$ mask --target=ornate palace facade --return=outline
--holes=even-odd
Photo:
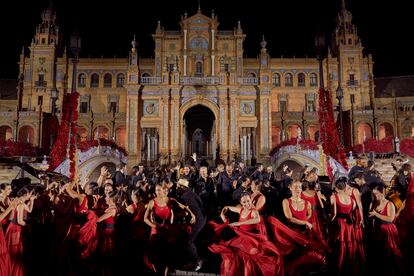
[[[194,152],[212,158],[255,160],[266,161],[271,149],[285,139],[300,136],[309,139],[318,139],[317,113],[319,81],[319,66],[316,58],[274,58],[269,55],[265,38],[260,43],[257,58],[246,58],[243,54],[243,43],[245,36],[240,21],[233,30],[220,30],[216,15],[206,16],[200,10],[191,17],[183,16],[180,23],[181,29],[177,31],[164,30],[159,21],[153,37],[155,43],[154,58],[141,57],[134,37],[128,58],[80,58],[77,67],[76,77],[72,75],[72,60],[62,46],[55,12],[49,8],[42,13],[42,21],[37,28],[28,53],[22,52],[19,63],[18,107],[2,113],[0,123],[2,136],[13,137],[46,147],[50,141],[43,136],[44,115],[52,113],[55,105],[58,116],[62,108],[63,95],[71,91],[72,78],[76,78],[77,90],[80,94],[78,126],[81,140],[99,137],[115,140],[129,151],[131,161],[173,160],[187,156]],[[337,23],[327,56],[323,62],[324,82],[334,96],[339,82],[344,91],[343,107],[345,111],[351,111],[351,122],[347,123],[350,145],[360,143],[364,137],[377,135],[381,126],[384,133],[390,131],[390,120],[375,117],[373,62],[371,55],[365,56],[350,12],[343,6],[337,17]]]

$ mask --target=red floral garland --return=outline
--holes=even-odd
[[[272,150],[270,153],[271,157],[273,155],[279,150],[283,147],[288,146],[297,145],[298,143],[300,147],[303,150],[318,150],[318,143],[314,141],[305,139],[299,140],[299,144],[298,142],[297,138],[292,138],[292,139],[284,141],[279,144],[274,148]]]
[[[71,129],[71,137],[69,143],[70,176],[71,180],[75,174],[75,162],[73,162],[75,153],[76,130],[76,122],[78,118],[78,101],[79,93],[75,92],[76,93],[66,94],[63,105],[63,113],[61,123],[59,127],[58,135],[50,154],[50,159],[49,170],[52,171],[62,163],[66,158],[67,153],[66,151],[68,144],[69,129]]]
[[[414,139],[410,138],[404,138],[400,143],[400,151],[401,153],[409,156],[414,158]]]
[[[320,137],[322,142],[322,146],[327,159],[327,163],[328,175],[332,178],[332,169],[329,162],[329,156],[331,156],[336,160],[346,169],[348,168],[346,160],[346,156],[344,151],[342,147],[340,147],[340,141],[337,127],[334,120],[334,116],[332,102],[332,98],[331,94],[328,90],[321,88],[319,91],[319,108],[318,112],[319,122]]]
[[[37,156],[41,149],[34,147],[29,143],[25,142],[15,142],[11,140],[12,139],[6,140],[0,139],[0,156],[3,157],[24,156],[29,156],[33,157]]]
[[[363,153],[365,150],[365,153],[369,152],[384,153],[393,153],[394,151],[393,142],[393,138],[394,137],[390,136],[383,139],[379,140],[372,138],[366,140],[363,145],[361,143],[355,146],[354,145],[353,152],[358,153]]]
[[[99,140],[91,140],[80,142],[78,144],[78,149],[84,152],[94,147],[101,146],[108,146],[114,149],[116,149],[122,153],[126,156],[128,155],[125,149],[117,145],[114,141],[100,138]]]

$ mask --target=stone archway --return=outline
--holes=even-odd
[[[372,138],[372,126],[367,123],[359,123],[358,125],[357,132],[358,144],[362,144],[364,141],[364,140]]]
[[[188,111],[195,107],[200,108],[208,112],[213,120],[211,124],[210,137],[210,141],[208,144],[208,152],[209,158],[215,159],[216,155],[217,147],[219,142],[219,138],[218,133],[221,133],[221,130],[219,122],[219,107],[215,103],[208,99],[200,96],[201,97],[194,98],[186,102],[181,106],[179,111],[180,115],[179,132],[182,135],[179,135],[180,139],[180,147],[179,151],[183,157],[188,157],[189,150],[185,150],[189,147],[187,129],[185,117]]]
[[[0,125],[0,140],[4,140],[6,141],[12,139],[13,139],[13,130],[10,126],[6,125],[2,125],[1,127]]]
[[[387,122],[382,122],[384,123],[380,123],[378,127],[378,139],[380,140],[390,136],[394,136],[394,130],[393,125]]]

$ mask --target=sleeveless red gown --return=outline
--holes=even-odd
[[[412,262],[414,263],[414,240],[413,236],[414,230],[414,173],[412,173],[411,179],[410,183],[408,187],[405,208],[401,213],[397,220],[397,224],[402,244],[409,250],[411,250],[411,255],[412,253],[413,258]]]
[[[11,266],[10,257],[8,252],[5,238],[3,232],[1,224],[0,225],[0,276],[9,276],[10,274]]]
[[[358,205],[357,205],[355,209],[352,212],[354,220],[354,229],[356,246],[355,251],[356,249],[356,257],[360,260],[365,263],[365,254],[363,238],[363,229],[360,223],[362,219]],[[356,198],[354,194],[354,189],[352,189],[351,199],[352,198],[356,203]]]
[[[341,203],[337,194],[335,194],[336,206],[337,206],[336,223],[336,230],[333,234],[332,240],[336,242],[339,242],[338,247],[338,259],[337,268],[339,273],[345,269],[352,269],[349,271],[354,271],[357,269],[356,256],[356,239],[352,221],[352,217],[351,214],[354,202],[352,197],[349,204],[345,204]]]
[[[376,241],[382,243],[386,251],[386,259],[390,261],[396,272],[400,272],[404,271],[403,266],[402,255],[400,249],[400,242],[398,232],[396,225],[392,222],[393,223],[386,222],[376,218],[375,221],[375,229],[374,233],[376,236]],[[388,201],[383,209],[380,213],[381,215],[386,216],[388,215],[388,204],[393,204]]]
[[[79,232],[81,228],[81,225],[77,222],[73,222],[70,226],[67,233],[66,238],[70,240],[74,240],[79,239]],[[87,213],[88,209],[88,201],[86,195],[83,199],[82,203],[80,205],[76,204],[74,208],[74,212],[75,216],[79,216]]]
[[[314,196],[308,196],[303,193],[302,192],[301,197],[301,198],[307,201],[311,204],[312,210],[312,214],[309,220],[309,221],[313,226],[312,230],[321,241],[324,241],[325,239],[324,235],[322,231],[322,228],[317,209],[318,203],[319,205],[319,201],[316,192]]]
[[[7,249],[9,253],[10,259],[11,264],[10,275],[17,276],[24,276],[23,248],[23,227],[17,223],[17,206],[14,212],[13,218],[7,229],[5,239],[6,239]],[[24,211],[24,218],[26,218],[26,211]]]
[[[243,276],[257,275],[257,276],[261,275],[265,276],[270,275],[283,275],[283,259],[277,248],[268,240],[267,236],[261,234],[257,234],[257,225],[252,224],[233,228],[234,232],[236,233],[236,237],[228,241],[221,241],[220,243],[209,245],[209,250],[214,253],[220,254],[222,258],[221,271],[221,276],[245,275]],[[228,223],[222,224],[217,224],[213,222],[209,222],[216,233],[221,232],[224,228],[228,226]],[[241,218],[242,208],[239,218],[239,222],[247,221],[252,218],[252,212],[250,212],[246,218]]]
[[[99,240],[101,255],[112,256],[114,251],[115,228],[115,218],[116,217],[112,216],[108,218],[107,218],[100,223]]]
[[[275,218],[271,216],[268,219],[272,234],[274,243],[284,257],[286,262],[284,271],[286,275],[301,275],[307,272],[319,270],[326,265],[325,253],[329,250],[326,244],[322,242],[309,231],[302,233],[299,226],[292,225],[292,228],[285,225]],[[289,207],[294,218],[307,221],[307,207],[309,202],[305,201],[305,206],[303,210],[295,210],[292,205],[291,199],[288,199]]]
[[[261,214],[260,216],[260,222],[257,226],[257,229],[260,234],[267,236],[267,230],[265,222],[265,220]],[[260,197],[264,197],[264,195],[262,194],[258,194],[252,199],[252,203],[255,207]],[[263,210],[265,205],[259,209],[256,208],[256,209],[259,213]]]

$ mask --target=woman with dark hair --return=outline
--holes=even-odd
[[[390,201],[386,199],[384,193],[385,189],[385,185],[379,185],[373,188],[373,193],[375,200],[371,206],[369,214],[369,217],[373,219],[374,239],[377,246],[375,251],[378,255],[382,267],[381,272],[385,275],[404,275],[403,263],[400,249],[400,245],[398,231],[394,223],[396,210],[394,205]],[[391,269],[388,271],[384,271],[384,269]]]
[[[258,179],[254,180],[253,180],[250,186],[251,191],[252,191],[251,197],[252,199],[252,203],[257,211],[260,213],[263,209],[265,206],[266,200],[265,196],[261,193],[262,184],[261,183]]]
[[[288,186],[292,196],[282,201],[283,209],[283,213],[288,223],[288,227],[277,219],[269,216],[268,221],[271,227],[272,232],[275,245],[286,259],[285,271],[286,275],[301,275],[313,271],[320,271],[326,264],[325,254],[328,249],[327,245],[315,237],[315,232],[313,232],[313,225],[309,220],[312,216],[312,207],[309,202],[301,198],[302,188],[302,183],[298,181],[294,181]]]
[[[332,212],[333,212],[331,221],[335,221],[334,229],[331,236],[332,247],[336,249],[337,261],[336,269],[338,274],[343,275],[350,274],[354,274],[358,272],[359,264],[360,264],[356,258],[356,240],[352,218],[352,211],[356,205],[354,200],[352,199],[347,190],[348,181],[346,177],[340,177],[335,183],[335,192],[330,199],[332,207]]]
[[[145,261],[150,268],[159,273],[166,275],[168,274],[169,266],[174,264],[174,254],[178,253],[172,251],[175,246],[175,237],[173,236],[176,231],[170,227],[174,221],[174,217],[173,206],[176,206],[188,212],[191,216],[191,223],[195,223],[195,216],[188,207],[181,204],[174,199],[167,196],[167,188],[161,183],[157,183],[155,186],[155,198],[149,201],[147,208],[144,215],[144,222],[151,227],[151,232],[149,242],[149,247],[148,256],[145,257]]]
[[[257,228],[260,222],[260,218],[259,214],[252,203],[251,198],[249,193],[242,193],[240,201],[241,206],[227,206],[222,209],[221,217],[225,224],[220,225],[213,222],[208,222],[213,228],[216,234],[220,234],[228,225],[232,228],[237,236],[228,241],[223,241],[209,246],[209,250],[214,253],[220,254],[222,258],[221,271],[221,275],[227,276],[236,275],[242,275],[246,276],[251,275],[283,275],[283,261],[278,249],[266,238],[268,237],[259,233]],[[229,223],[229,220],[224,216],[228,210],[239,214],[239,218],[238,222]]]
[[[108,207],[107,207],[102,215],[97,219],[98,227],[99,247],[101,256],[107,256],[111,257],[113,255],[114,247],[114,237],[115,223],[115,219],[117,212],[117,207],[115,203],[116,192],[111,192],[106,198],[106,203]]]
[[[302,188],[303,190],[301,194],[301,198],[310,203],[312,209],[311,216],[308,221],[313,225],[313,230],[321,241],[325,240],[324,234],[322,230],[322,225],[320,219],[319,220],[318,207],[322,209],[324,208],[324,204],[322,198],[324,197],[321,193],[316,191],[316,181],[311,181],[305,180],[302,184]]]
[[[7,229],[6,235],[5,237],[9,254],[10,255],[11,265],[10,275],[17,276],[21,276],[25,275],[25,267],[23,257],[23,246],[24,236],[25,232],[23,228],[26,226],[25,220],[27,216],[27,213],[31,213],[33,209],[33,204],[36,197],[25,187],[18,191],[17,195],[17,199],[16,208],[12,214],[12,220]],[[26,204],[27,200],[30,203]]]
[[[6,242],[2,228],[2,224],[0,222],[0,276],[9,276],[11,272],[11,265],[10,258],[7,247]],[[15,208],[18,202],[16,199],[15,201],[11,202],[7,209],[3,210],[2,208],[0,211],[0,221],[1,221],[7,217]]]

